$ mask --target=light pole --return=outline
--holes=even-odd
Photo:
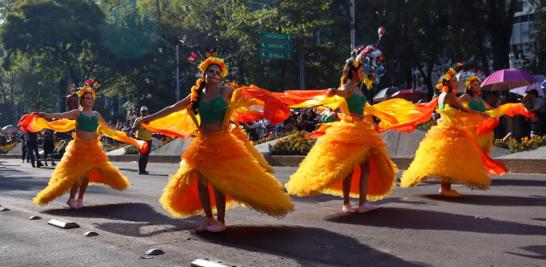
[[[355,36],[355,1],[353,0],[351,0],[350,5],[350,27],[351,45],[351,53],[355,48],[356,43]]]
[[[180,77],[179,72],[180,74],[179,59],[179,45],[177,42],[176,47],[176,100],[179,101],[180,99]]]
[[[179,39],[176,45],[174,47],[171,43],[160,36],[154,36],[154,37],[163,42],[172,48],[175,48],[176,71],[176,85],[175,89],[176,101],[180,100],[180,75],[179,56],[179,43],[184,44],[184,41]]]

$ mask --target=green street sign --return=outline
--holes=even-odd
[[[266,33],[264,32],[260,34],[260,37],[262,41],[267,39],[272,40],[276,40],[285,41],[292,40],[292,39],[289,35],[276,33]]]
[[[292,51],[293,47],[292,43],[290,42],[288,43],[261,43],[260,49],[268,49],[272,50],[274,49],[283,50],[287,50]]]
[[[265,59],[274,60],[292,60],[293,58],[293,53],[291,52],[279,52],[265,51],[261,51],[260,54],[261,57]]]
[[[265,59],[272,60],[291,60],[293,57],[293,39],[289,35],[276,33],[264,33],[266,32],[260,34],[261,43],[260,44],[260,56]]]

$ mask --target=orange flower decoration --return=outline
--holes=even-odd
[[[452,78],[456,73],[456,71],[452,68],[451,67],[443,77],[443,80],[450,81]]]
[[[479,81],[477,82],[481,83],[481,81],[479,77],[473,75],[466,79],[465,83],[466,87],[470,87],[470,85],[475,81]]]
[[[84,94],[89,93],[92,95],[94,101],[96,98],[95,90],[99,89],[102,85],[99,83],[95,81],[91,80],[86,80],[83,87],[80,87],[77,93],[78,97],[80,97],[81,98]]]
[[[214,64],[219,66],[221,71],[220,76],[222,77],[220,78],[225,78],[228,74],[228,69],[224,62],[224,60],[220,58],[214,57],[208,57],[208,58],[199,64],[198,69],[203,73],[205,72],[209,65]]]
[[[456,71],[452,68],[451,68],[443,75],[442,80],[442,82],[438,83],[436,86],[437,89],[441,90],[446,93],[449,92],[449,86],[446,86],[448,85],[444,83],[447,81],[451,81],[452,77],[456,75]]]
[[[94,101],[96,98],[96,96],[94,90],[90,87],[84,87],[80,88],[80,89],[77,94],[80,99],[84,94],[89,93],[92,95]]]

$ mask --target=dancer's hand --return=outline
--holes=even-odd
[[[46,118],[46,113],[44,112],[32,112],[32,114],[39,117]]]
[[[336,95],[337,95],[337,88],[330,88],[328,94],[329,97]]]

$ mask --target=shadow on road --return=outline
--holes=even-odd
[[[137,169],[129,168],[119,168],[119,170],[127,172],[138,173],[138,171]],[[150,172],[150,174],[144,176],[150,176],[154,177],[152,176],[168,177],[170,175],[166,174],[162,174],[158,173]]]
[[[375,249],[360,243],[356,239],[318,228],[294,226],[229,226],[224,233],[199,233],[198,235],[201,239],[251,251],[257,251],[269,253],[301,261],[300,264],[305,265],[310,263],[306,261],[316,261],[328,264],[338,265],[342,263],[349,266],[365,266],[371,264],[370,259],[373,259],[373,266],[422,266],[425,264],[419,263],[409,262],[390,254]]]
[[[530,251],[529,252],[533,254],[527,254],[512,252],[505,252],[508,254],[535,259],[539,259],[546,260],[546,246],[542,245],[533,245],[535,246],[531,246],[521,247],[522,250]]]
[[[194,227],[194,223],[190,221],[186,220],[175,219],[158,212],[152,207],[144,203],[122,203],[118,204],[114,204],[90,206],[78,210],[70,209],[54,209],[42,211],[42,212],[50,215],[71,217],[90,218],[101,218],[117,220],[130,221],[126,223],[111,222],[105,223],[100,223],[94,224],[98,229],[121,235],[140,237],[152,236],[156,234],[171,231],[186,230]],[[162,225],[169,225],[173,227],[166,229]]]
[[[532,180],[512,179],[493,179],[492,182],[492,186],[516,186],[514,187],[523,186],[542,187],[546,187],[546,180]]]
[[[443,230],[482,233],[497,234],[528,235],[543,235],[546,231],[546,227],[497,220],[475,216],[462,215],[450,213],[427,210],[411,209],[388,207],[383,208],[367,214],[351,214],[339,213],[325,217],[325,220],[332,222],[349,224],[362,225],[401,229],[434,230]]]
[[[322,202],[326,202],[334,200],[338,200],[341,198],[337,196],[328,195],[326,194],[322,194],[320,195],[313,196],[307,197],[300,197],[292,196],[292,200],[295,202],[312,203]]]
[[[546,206],[546,198],[533,196],[529,197],[504,196],[486,195],[463,195],[459,197],[453,198],[444,197],[439,195],[423,195],[423,197],[434,200],[454,203],[469,204],[473,205],[496,206]]]
[[[39,179],[36,177],[28,176],[28,173],[16,169],[10,168],[6,168],[0,167],[0,191],[17,191],[15,190],[24,191],[37,191],[47,185],[48,179]]]
[[[435,203],[422,201],[412,200],[406,197],[388,197],[388,198],[381,200],[377,203],[381,204],[394,203],[399,203],[415,205],[436,205]]]

